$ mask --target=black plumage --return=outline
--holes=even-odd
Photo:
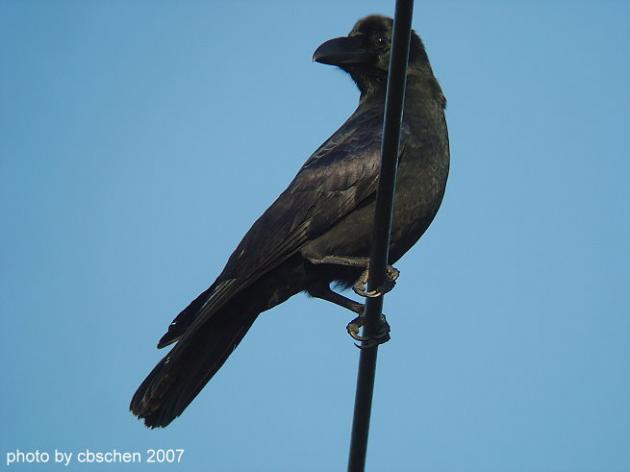
[[[338,66],[350,74],[361,92],[359,106],[346,122],[308,159],[289,186],[252,226],[231,256],[217,280],[177,316],[157,346],[163,347],[177,341],[173,349],[158,363],[138,389],[131,402],[131,411],[151,427],[166,426],[183,411],[221,366],[246,333],[260,313],[303,291],[359,313],[362,305],[333,292],[329,287],[332,282],[345,287],[351,286],[364,270],[370,253],[375,195],[378,175],[392,19],[380,16],[370,16],[358,21],[348,36],[328,41],[315,51],[314,60]],[[448,136],[444,114],[445,99],[434,76],[421,40],[412,32],[393,221],[390,249],[390,263],[397,261],[421,236],[434,218],[443,197],[449,166]]]

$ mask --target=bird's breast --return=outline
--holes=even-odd
[[[444,194],[448,172],[448,151],[438,148],[424,149],[408,149],[398,168],[391,239],[391,255],[393,260],[397,260],[419,239],[429,226],[437,213]]]

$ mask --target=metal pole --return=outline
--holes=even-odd
[[[396,4],[387,87],[380,173],[376,199],[372,246],[369,269],[368,291],[382,286],[385,280],[385,271],[388,260],[396,174],[401,123],[403,110],[413,5],[413,0],[397,0]],[[366,347],[365,341],[360,356],[348,468],[349,472],[362,472],[365,468],[368,437],[378,346]],[[383,296],[375,298],[367,298],[364,315],[366,319],[363,335],[370,336],[376,332],[383,305]]]

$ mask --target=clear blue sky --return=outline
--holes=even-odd
[[[143,451],[147,448],[185,448],[182,464],[159,470],[268,471],[343,470],[346,465],[358,353],[343,329],[352,316],[331,305],[299,295],[261,317],[229,361],[182,416],[165,430],[149,431],[127,411],[130,395],[162,354],[154,345],[176,313],[212,281],[249,225],[285,187],[307,156],[351,114],[359,96],[349,78],[334,68],[310,62],[313,51],[324,40],[347,33],[358,18],[371,13],[393,14],[393,1],[242,2],[2,1],[0,5],[0,286],[2,380],[0,384],[0,452],[43,450]],[[368,463],[370,470],[505,472],[621,472],[630,470],[630,165],[628,114],[630,107],[630,3],[620,2],[417,2],[413,24],[423,38],[447,98],[453,168],[441,213],[423,239],[399,264],[401,279],[384,306],[393,330],[392,341],[380,350]],[[155,465],[141,464],[127,470],[155,470]],[[105,464],[88,470],[118,470]]]

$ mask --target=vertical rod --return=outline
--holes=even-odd
[[[376,198],[375,213],[369,270],[368,291],[383,286],[389,255],[389,248],[400,133],[403,109],[413,6],[413,0],[397,0],[396,3],[387,87],[379,180]],[[348,467],[349,472],[363,472],[365,467],[378,346],[368,347],[364,344],[360,356]],[[383,296],[366,299],[364,316],[366,317],[363,335],[368,336],[374,335],[378,327],[383,305]]]

